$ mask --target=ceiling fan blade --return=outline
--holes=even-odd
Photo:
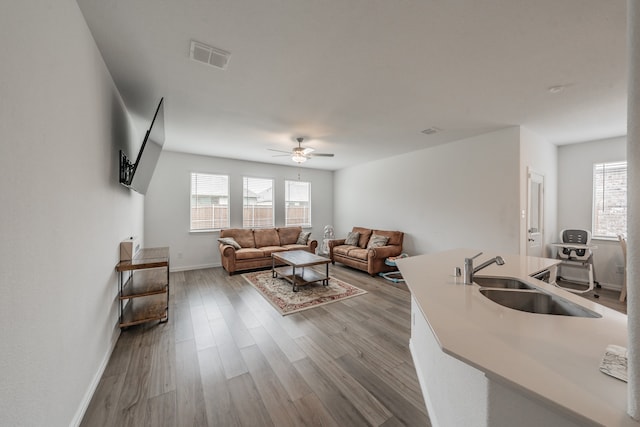
[[[288,154],[275,154],[277,155],[272,155],[272,157],[289,157],[292,155]]]
[[[307,155],[310,157],[334,157],[334,154],[330,153],[311,153]]]
[[[277,152],[289,154],[291,153],[290,151],[286,151],[282,150],[274,149],[267,148],[267,150]]]
[[[308,147],[302,150],[303,155],[308,155],[314,151],[316,151],[312,148]]]

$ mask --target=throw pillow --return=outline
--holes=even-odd
[[[229,237],[224,237],[226,238],[219,238],[218,241],[223,244],[232,246],[233,247],[236,249],[241,249],[241,246],[233,238]]]
[[[301,231],[297,239],[296,244],[301,245],[307,245],[308,240],[310,236],[311,232],[309,232]]]
[[[360,233],[358,232],[349,232],[345,240],[345,245],[348,245],[357,246],[359,241]]]
[[[388,237],[379,235],[373,234],[370,239],[368,243],[367,248],[368,249],[385,246],[387,243],[389,239]]]

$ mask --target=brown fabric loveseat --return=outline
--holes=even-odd
[[[402,246],[404,233],[399,231],[393,231],[375,230],[359,227],[353,227],[352,232],[359,232],[359,238],[357,244],[351,245],[345,243],[345,239],[330,240],[329,244],[330,258],[332,263],[339,262],[344,264],[367,272],[373,276],[381,272],[395,271],[396,267],[390,266],[385,264],[385,258],[393,256],[399,256],[402,252]],[[387,237],[388,240],[385,245],[376,247],[369,247],[369,242],[374,235]]]
[[[219,244],[222,266],[230,275],[237,271],[254,269],[262,267],[270,267],[272,263],[271,253],[292,250],[305,250],[314,254],[317,247],[317,241],[309,238],[305,244],[297,244],[298,239],[303,227],[283,227],[281,228],[255,229],[224,229],[220,231],[220,239],[233,238],[240,248],[224,243]]]

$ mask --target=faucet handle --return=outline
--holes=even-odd
[[[483,254],[483,252],[479,252],[479,253],[473,256],[473,257],[467,258],[465,259],[472,260]]]

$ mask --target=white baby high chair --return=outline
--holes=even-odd
[[[591,249],[595,247],[591,243],[591,232],[587,230],[575,229],[565,229],[560,232],[560,237],[561,243],[555,244],[558,249],[557,258],[563,260],[559,267],[564,264],[569,265],[586,268],[588,271],[588,288],[584,290],[561,287],[565,290],[576,293],[587,293],[594,289],[595,279],[595,273],[593,263],[593,253]],[[556,282],[556,286],[560,287]]]

